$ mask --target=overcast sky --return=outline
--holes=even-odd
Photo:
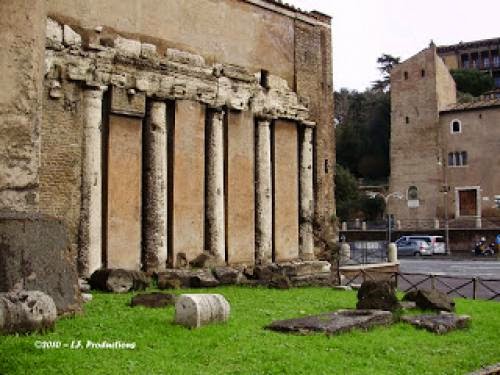
[[[438,45],[454,44],[463,41],[500,37],[500,0],[483,0],[475,1],[453,0],[300,0],[284,0],[287,2],[306,11],[317,10],[332,16],[334,85],[336,90],[345,87],[351,89],[363,90],[368,87],[372,81],[379,78],[376,61],[381,54],[386,53],[406,59],[429,45],[431,38]]]

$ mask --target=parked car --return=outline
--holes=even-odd
[[[420,235],[412,235],[410,236],[405,236],[401,237],[398,241],[403,239],[408,240],[421,240],[427,242],[430,246],[433,254],[446,254],[446,249],[445,240],[443,236]]]
[[[400,238],[396,242],[398,256],[429,256],[433,254],[431,246],[424,240]]]

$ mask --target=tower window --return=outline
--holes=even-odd
[[[461,124],[460,120],[456,119],[450,123],[450,131],[452,134],[461,133]]]
[[[459,152],[450,152],[448,155],[448,166],[463,166],[468,165],[468,155],[467,151],[463,151]]]
[[[421,72],[421,77],[425,77],[426,73],[425,69],[422,69]]]
[[[405,71],[404,74],[404,79],[407,80],[408,80],[408,78],[409,76],[407,71]]]
[[[407,199],[410,200],[418,200],[418,190],[416,186],[410,186],[407,191]]]
[[[410,123],[410,120],[408,116],[406,116],[405,119],[405,123],[408,124]]]

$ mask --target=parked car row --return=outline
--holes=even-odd
[[[445,239],[441,236],[419,235],[415,235],[413,236],[404,236],[398,239],[395,243],[397,247],[398,252],[398,256],[429,256],[435,254],[446,254]]]

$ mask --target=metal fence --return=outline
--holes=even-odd
[[[410,273],[391,272],[385,273],[379,273],[372,271],[359,270],[358,272],[346,279],[342,284],[351,286],[356,284],[360,284],[366,280],[376,280],[385,279],[394,281],[398,290],[402,292],[406,292],[420,288],[425,289],[436,289],[441,291],[452,297],[500,301],[500,279],[491,279],[476,277],[469,277],[434,274]]]
[[[387,241],[354,241],[349,243],[351,251],[350,256],[350,263],[359,264],[368,264],[383,263],[387,261],[387,248],[388,244]]]
[[[457,219],[451,218],[446,221],[445,219],[412,219],[402,220],[394,219],[391,226],[392,230],[427,230],[444,229],[448,223],[448,229],[493,229],[500,228],[500,216],[489,216],[480,218],[472,217],[459,218]],[[341,229],[345,231],[353,230],[357,231],[362,230],[388,230],[388,220],[364,221],[359,219],[350,221],[344,222],[343,221]]]

